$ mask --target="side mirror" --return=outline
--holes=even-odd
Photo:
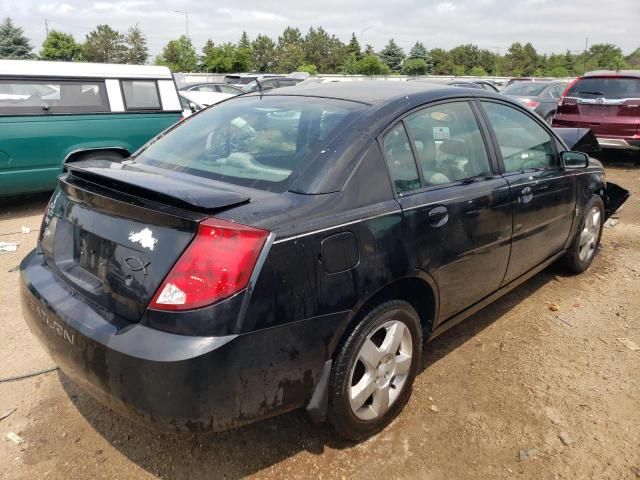
[[[189,104],[189,108],[192,113],[195,113],[200,110],[199,109],[194,103],[190,102]]]
[[[589,163],[589,158],[587,154],[581,152],[571,151],[565,151],[560,154],[561,162],[563,168],[568,169],[579,169],[588,167]]]

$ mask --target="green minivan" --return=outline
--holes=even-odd
[[[150,66],[10,60],[0,60],[0,197],[51,190],[55,188],[57,176],[62,172],[66,163],[93,158],[120,160],[127,157],[153,137],[182,118],[182,109],[173,77],[167,67]]]

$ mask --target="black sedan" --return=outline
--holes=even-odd
[[[510,84],[501,91],[502,94],[513,98],[519,101],[527,107],[534,111],[550,124],[556,111],[558,103],[564,91],[568,85],[568,82],[554,81],[521,81]]]
[[[432,339],[559,259],[575,274],[587,269],[596,254],[605,218],[625,200],[626,191],[607,184],[601,164],[573,151],[542,120],[517,102],[485,91],[403,82],[314,85],[241,96],[199,112],[162,134],[129,159],[119,163],[99,160],[70,164],[46,211],[37,248],[21,262],[23,312],[31,329],[66,374],[114,409],[149,424],[171,430],[206,431],[234,427],[302,407],[316,420],[328,419],[339,433],[356,441],[378,432],[400,413],[407,401],[421,363],[423,341]]]

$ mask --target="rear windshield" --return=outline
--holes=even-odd
[[[525,96],[539,96],[546,87],[548,85],[543,83],[537,82],[516,82],[504,88],[501,93],[508,95]]]
[[[331,140],[333,133],[351,121],[366,106],[353,102],[305,97],[267,96],[236,97],[193,116],[141,152],[136,158],[138,162],[268,191],[282,192],[288,189],[293,174],[301,169],[306,162],[315,158]]]
[[[592,77],[580,79],[568,90],[567,96],[572,97],[584,97],[588,98],[599,97],[604,97],[608,99],[640,98],[640,78],[611,77]]]

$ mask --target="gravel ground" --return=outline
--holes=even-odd
[[[425,370],[416,379],[414,394],[402,415],[386,431],[356,446],[339,439],[327,425],[313,426],[302,413],[294,413],[236,430],[203,436],[160,435],[133,424],[100,405],[57,371],[14,382],[0,382],[0,414],[9,409],[18,409],[0,422],[0,479],[29,478],[185,479],[254,477],[259,478],[295,478],[548,479],[640,479],[640,356],[617,339],[626,337],[640,346],[640,168],[629,165],[607,166],[608,177],[635,193],[622,210],[615,226],[605,229],[602,248],[589,271],[580,276],[566,276],[559,267],[552,267],[426,346]],[[17,299],[19,274],[10,271],[35,244],[37,233],[18,233],[23,225],[37,230],[47,199],[39,196],[0,206],[0,241],[20,241],[17,252],[0,256],[0,379],[55,366],[25,326]],[[24,441],[18,445],[6,437],[12,431]],[[550,311],[549,304],[557,304],[559,311]]]

